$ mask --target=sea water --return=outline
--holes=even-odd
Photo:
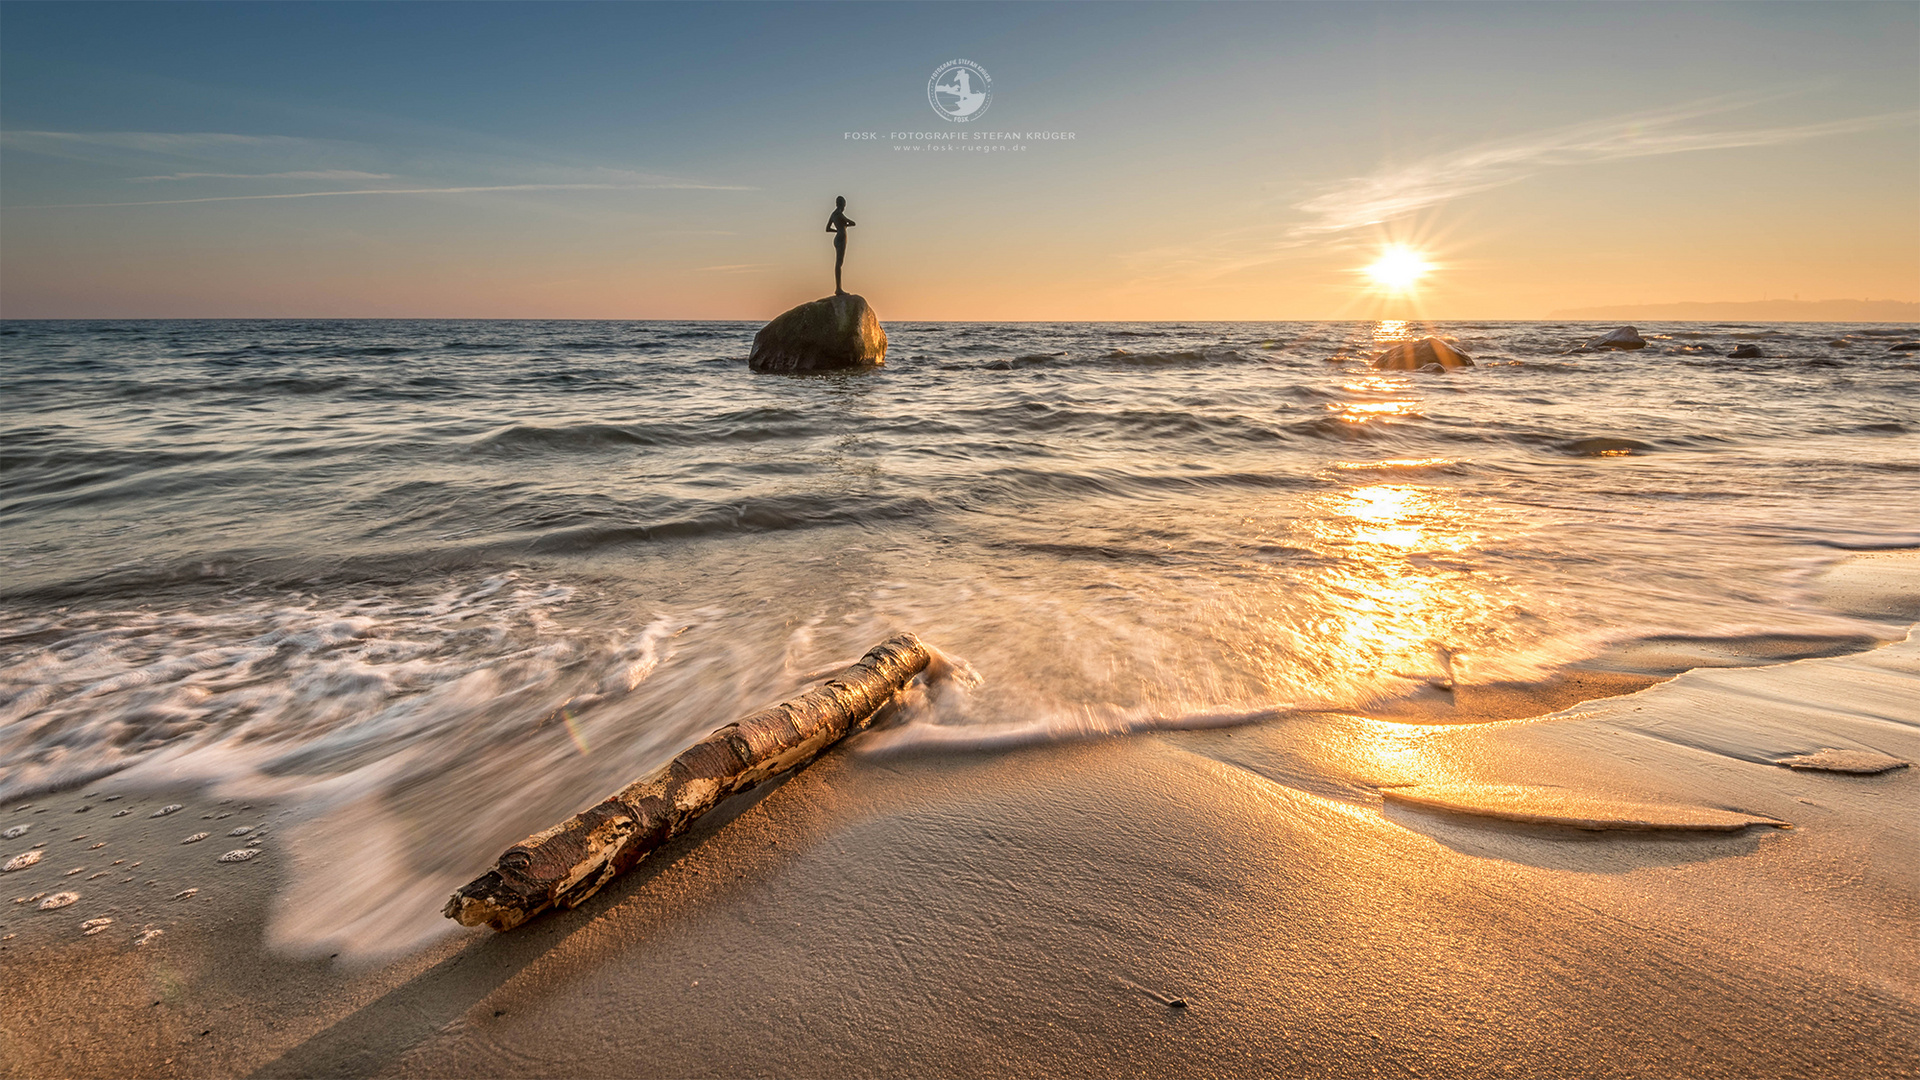
[[[1920,545],[1920,358],[1907,325],[1645,324],[1643,351],[1577,351],[1605,326],[1556,323],[895,323],[882,371],[799,377],[754,375],[744,365],[756,324],[715,322],[309,321],[16,322],[0,323],[0,799],[84,783],[199,784],[307,807],[307,865],[333,868],[331,908],[283,914],[282,944],[404,942],[436,925],[438,901],[516,839],[594,801],[720,724],[788,695],[892,633],[909,629],[956,661],[954,685],[908,714],[888,745],[940,752],[1212,722],[1292,708],[1366,710],[1452,683],[1541,680],[1570,665],[1618,666],[1638,642],[1763,642],[1779,657],[1865,647],[1904,630],[1822,606],[1813,586],[1821,569],[1857,550]],[[1456,341],[1477,366],[1450,374],[1373,372],[1365,362],[1386,344],[1431,333]]]

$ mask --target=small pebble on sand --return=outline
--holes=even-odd
[[[25,869],[35,865],[41,861],[42,852],[38,850],[30,850],[10,859],[0,868],[0,872],[11,872]]]
[[[258,854],[257,850],[250,848],[231,850],[219,857],[218,861],[224,863],[235,863],[248,861]]]
[[[196,843],[209,837],[211,834],[207,832],[199,832],[189,836],[181,841],[181,845]]]
[[[110,802],[123,798],[119,795],[113,795],[105,797],[104,801]]]
[[[0,834],[6,839],[15,839],[25,834],[32,828],[31,824],[10,827]]]
[[[83,872],[86,868],[84,866],[71,869],[62,876],[72,876]]]
[[[134,944],[137,946],[144,946],[163,935],[163,931],[159,929],[149,929],[144,931],[135,939]]]
[[[81,925],[83,936],[90,936],[100,933],[113,923],[114,919],[104,917],[85,921]]]
[[[112,815],[115,818],[127,816],[133,812],[129,809],[123,809]]]
[[[76,902],[81,896],[76,892],[59,892],[46,897],[38,906],[41,911],[54,910],[66,907]]]
[[[101,871],[90,875],[87,880],[91,881],[109,875],[110,871]]]
[[[195,887],[186,889],[173,896],[172,899],[176,901],[188,899],[196,895],[199,890]]]
[[[233,837],[245,836],[254,830],[255,826],[241,826],[231,830],[227,835]]]
[[[181,804],[169,804],[149,816],[152,818],[157,818],[169,815],[178,811],[183,808]]]
[[[88,850],[97,850],[106,846],[106,842],[97,842],[89,846]]]

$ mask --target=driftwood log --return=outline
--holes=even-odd
[[[718,729],[662,767],[561,824],[535,834],[506,850],[493,869],[452,894],[442,913],[466,926],[488,925],[499,931],[510,930],[551,907],[575,907],[676,835],[725,798],[804,765],[848,733],[862,728],[905,684],[929,665],[929,653],[913,634],[902,634],[881,643],[850,667],[813,691]]]

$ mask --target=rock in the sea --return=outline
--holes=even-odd
[[[1740,344],[1729,354],[1729,358],[1757,358],[1762,355],[1757,345],[1750,344]]]
[[[1920,342],[1903,342],[1891,346],[1888,351],[1893,352],[1901,352],[1920,351]]]
[[[1624,326],[1591,340],[1584,347],[1588,349],[1634,350],[1643,348],[1647,345],[1634,326]]]
[[[874,367],[883,364],[888,340],[873,310],[860,295],[842,294],[800,305],[776,317],[757,334],[748,360],[751,371],[790,373]]]
[[[1444,370],[1474,366],[1472,359],[1454,346],[1437,338],[1429,336],[1417,342],[1406,342],[1391,346],[1373,360],[1372,367],[1383,370],[1421,370],[1433,364]]]

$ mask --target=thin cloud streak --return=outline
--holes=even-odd
[[[349,196],[417,195],[564,190],[693,190],[738,191],[758,190],[749,186],[703,184],[688,182],[642,184],[527,184],[421,188],[370,189],[204,197],[183,199],[61,204],[34,204],[5,207],[4,210],[94,208],[181,205],[221,202],[295,199]]]
[[[0,141],[29,147],[35,143],[98,146],[137,150],[152,153],[176,153],[213,147],[240,146],[279,146],[305,144],[313,141],[289,136],[262,136],[209,132],[68,132],[16,129],[0,132]]]
[[[1336,233],[1380,224],[1451,200],[1519,182],[1545,169],[1659,155],[1782,144],[1914,123],[1920,112],[1891,113],[1822,123],[1736,131],[1689,132],[1674,129],[1680,123],[1747,104],[1720,102],[1590,122],[1445,153],[1345,181],[1330,191],[1294,205],[1313,219],[1293,227],[1289,233],[1297,238]]]
[[[128,182],[173,181],[208,178],[213,179],[293,179],[316,180],[382,180],[393,179],[395,174],[387,173],[374,173],[351,170],[301,170],[297,171],[266,173],[195,172],[182,172],[164,175],[141,176],[128,178]]]

